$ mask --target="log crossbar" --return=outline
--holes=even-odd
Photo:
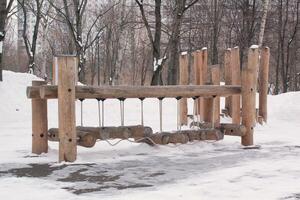
[[[239,94],[241,94],[241,86],[233,85],[227,85],[223,86],[215,85],[178,85],[174,86],[104,86],[100,87],[84,86],[76,86],[75,96],[77,99],[81,98],[88,99],[103,98],[101,99],[120,98],[158,98],[163,97],[168,98],[187,97],[185,98],[200,97],[212,97],[216,96],[223,97]],[[27,97],[33,99],[39,98],[46,99],[54,99],[58,98],[58,90],[57,86],[43,85],[45,86],[31,86],[27,87]]]

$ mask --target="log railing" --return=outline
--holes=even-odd
[[[226,86],[212,85],[178,85],[174,86],[105,86],[101,87],[83,86],[75,86],[75,97],[79,99],[79,98],[90,99],[100,98],[104,99],[117,98],[158,98],[162,97],[167,98],[175,98],[180,97],[184,98],[201,97],[212,97],[217,96],[222,97],[241,94],[241,86],[225,85]],[[58,86],[43,85],[45,86],[32,86],[27,88],[27,97],[33,99],[39,98],[46,99],[53,99],[58,98]]]

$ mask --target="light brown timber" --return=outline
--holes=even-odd
[[[240,48],[236,47],[232,49],[231,56],[231,62],[232,68],[231,66],[232,71],[231,82],[232,85],[241,85],[241,81],[240,64],[240,56],[239,49]],[[240,124],[241,119],[240,112],[240,95],[233,95],[231,98],[231,111],[232,123],[236,124]]]
[[[76,90],[75,94],[77,99],[80,98],[92,99],[99,98],[109,99],[110,98],[118,98],[122,97],[127,98],[139,98],[141,97],[150,98],[167,97],[165,98],[187,97],[191,98],[196,96],[207,97],[217,96],[224,97],[236,94],[241,94],[241,85],[235,85],[228,86],[224,85],[222,86],[208,85],[174,85],[172,86],[103,86],[99,87],[87,86],[76,86]],[[34,87],[27,87],[27,98],[38,98],[53,99],[57,98],[57,94],[58,87],[54,86],[46,85],[48,86]]]
[[[267,122],[267,102],[268,84],[269,64],[270,54],[270,50],[268,47],[264,47],[261,52],[261,57],[259,73],[259,116],[261,116],[263,121],[266,122]]]
[[[198,50],[193,53],[194,59],[194,77],[195,75],[194,82],[195,80],[194,85],[201,85],[201,70],[203,61],[202,60],[202,51],[200,50]],[[194,112],[197,112],[194,114],[199,115],[200,113],[200,99],[199,99],[194,103],[197,105],[195,105],[198,109]]]
[[[101,140],[114,139],[125,139],[132,138],[137,139],[150,136],[153,132],[151,128],[139,125],[137,126],[131,126],[109,127],[76,127],[77,143],[78,145],[86,147],[93,147],[97,139]],[[52,128],[48,130],[49,136],[49,140],[52,141],[59,141],[58,134],[58,129],[56,128]]]
[[[231,54],[231,49],[226,49],[224,55],[224,73],[225,85],[231,85],[232,71]],[[230,96],[225,98],[225,109],[227,109],[229,117],[230,115],[231,117],[231,101],[232,97]]]
[[[207,65],[208,58],[208,54],[207,49],[203,48],[201,51],[202,57],[202,64],[200,66],[200,85],[205,85],[207,83],[208,79],[207,80],[208,74],[208,63]],[[200,119],[203,120],[204,116],[204,98],[200,96],[199,101],[200,102],[198,108],[200,109],[199,111],[200,115]]]
[[[236,124],[224,123],[220,123],[219,127],[217,129],[221,131],[224,135],[237,136],[244,136],[246,132],[246,130],[245,126]],[[212,125],[211,123],[195,122],[190,126],[196,126],[200,128],[201,129],[206,129],[212,127]]]
[[[242,136],[242,145],[246,146],[253,145],[253,137],[254,129],[256,121],[256,102],[257,72],[259,61],[259,55],[258,48],[250,48],[248,54],[248,60],[247,67],[242,70],[242,123],[246,128],[246,132],[245,136]]]
[[[188,85],[188,55],[186,54],[181,54],[179,60],[180,73],[179,82],[180,85]],[[187,125],[188,118],[187,117],[188,108],[187,107],[187,100],[186,98],[182,98],[181,100],[180,98],[180,125]]]
[[[32,153],[39,154],[48,152],[48,142],[47,135],[48,127],[47,106],[47,99],[33,99],[31,100],[32,106]],[[35,86],[45,85],[47,83],[44,81],[32,81],[32,85]]]
[[[214,102],[214,119],[215,127],[218,127],[220,123],[220,97],[215,97]],[[218,65],[211,68],[211,74],[212,84],[215,85],[220,85],[220,69],[219,65]]]
[[[76,69],[77,65],[76,64],[77,58],[70,56],[57,57],[58,67],[58,102],[59,124],[59,162],[65,161],[72,162],[76,160],[77,152],[77,142],[75,118],[75,85]]]

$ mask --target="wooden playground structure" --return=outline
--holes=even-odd
[[[32,153],[40,154],[48,152],[48,140],[59,142],[59,161],[67,161],[72,162],[76,160],[77,152],[77,145],[88,147],[94,146],[97,140],[103,140],[119,138],[124,139],[132,138],[137,142],[145,142],[152,145],[156,144],[185,143],[196,140],[218,140],[223,139],[224,135],[229,135],[241,137],[241,144],[245,146],[254,145],[253,136],[256,122],[262,123],[267,121],[267,101],[269,58],[270,52],[268,47],[260,49],[253,45],[248,52],[248,61],[240,71],[240,56],[238,47],[225,50],[224,61],[224,77],[225,85],[220,85],[221,79],[220,65],[208,66],[207,61],[208,56],[207,48],[193,52],[195,81],[193,85],[188,85],[188,57],[185,53],[180,56],[180,85],[166,86],[102,86],[98,87],[88,86],[77,86],[77,58],[73,56],[60,56],[55,58],[55,77],[52,85],[48,85],[42,81],[33,81],[31,86],[27,88],[27,96],[32,102]],[[120,127],[107,127],[100,123],[100,102],[104,103],[105,99],[119,99],[121,104],[128,98],[137,98],[141,100],[141,107],[143,111],[143,99],[148,98],[155,98],[159,99],[160,113],[162,104],[163,98],[176,98],[178,103],[177,112],[177,130],[172,132],[163,132],[160,118],[160,132],[154,134],[151,127],[144,126],[142,114],[141,117],[141,124],[134,126],[124,126],[124,121]],[[92,127],[76,126],[75,113],[75,104],[76,98],[82,102],[85,99],[94,99],[98,101],[99,115],[99,127]],[[47,104],[47,99],[58,99],[58,128],[48,129]],[[194,102],[193,121],[190,130],[181,130],[181,125],[188,125],[187,98],[192,98]],[[232,123],[220,123],[221,113],[232,118]],[[225,109],[220,109],[220,97],[225,97]],[[259,93],[259,108],[256,110],[256,100],[257,86]],[[121,112],[121,118],[125,114]]]

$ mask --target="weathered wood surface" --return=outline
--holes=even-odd
[[[232,49],[231,58],[232,69],[231,82],[232,85],[241,85],[241,81],[240,64],[240,52],[238,47],[236,47]],[[233,95],[231,98],[231,111],[232,123],[236,124],[240,124],[241,119],[240,110],[240,96],[239,94],[237,95]]]
[[[87,86],[76,86],[76,90],[75,94],[77,99],[80,98],[92,99],[99,98],[107,99],[110,98],[142,98],[140,97],[150,98],[167,97],[165,98],[187,97],[189,98],[198,96],[205,97],[220,96],[224,97],[232,95],[241,93],[241,86],[239,85],[222,86],[210,85],[198,85],[200,86],[192,85],[174,85],[172,86],[103,86],[99,87]],[[57,86],[53,86],[47,85],[48,86],[34,87],[27,87],[27,98],[38,98],[53,99],[57,98]]]
[[[214,119],[215,127],[218,127],[220,123],[220,97],[215,97],[214,104]],[[217,65],[211,68],[211,74],[212,84],[215,85],[220,85],[220,67],[221,66]]]
[[[140,125],[138,126],[114,127],[76,127],[77,137],[77,144],[84,147],[93,147],[97,140],[120,139],[125,139],[134,138],[138,142],[145,142],[152,145],[157,144],[161,144],[163,145],[171,143],[174,144],[179,143],[184,144],[190,141],[201,140],[219,140],[223,139],[223,134],[220,130],[208,128],[197,130],[185,130],[173,132],[165,132],[157,133],[153,134],[151,127],[145,127]],[[48,136],[49,141],[59,141],[58,130],[57,128],[52,128],[48,130],[49,138]]]
[[[253,145],[253,137],[254,129],[256,122],[256,107],[257,75],[258,68],[259,56],[258,48],[254,47],[249,49],[248,56],[248,60],[247,67],[242,70],[242,123],[246,128],[246,133],[242,138],[242,145],[246,146]]]
[[[237,136],[244,136],[246,133],[246,127],[242,125],[236,124],[224,123],[220,123],[218,128],[217,129],[221,131],[224,135]],[[207,129],[212,127],[212,124],[210,123],[196,122],[194,122],[189,125],[191,126],[196,126],[200,128],[201,129]]]
[[[179,72],[180,70],[179,79],[179,84],[182,85],[188,85],[188,76],[189,78],[188,69],[188,58],[187,54],[181,54],[179,58]],[[180,125],[187,125],[188,121],[187,116],[188,109],[187,102],[187,98],[181,98],[179,104],[180,102],[180,118],[179,116],[180,121]]]
[[[208,53],[206,48],[204,48],[201,50],[202,54],[202,64],[200,66],[200,85],[205,85],[208,81],[208,76],[209,78],[208,71]],[[200,115],[200,119],[203,120],[205,111],[204,108],[205,107],[204,102],[205,101],[203,97],[200,97],[199,100],[199,105],[198,107]]]
[[[225,49],[224,58],[224,73],[225,85],[231,85],[232,77],[232,66],[231,53],[232,53],[230,48],[226,50]],[[230,115],[231,117],[231,96],[225,98],[225,109],[227,109],[229,117]]]
[[[124,139],[133,138],[137,139],[150,136],[153,132],[151,128],[139,125],[137,126],[131,126],[109,127],[76,127],[77,143],[78,145],[86,147],[90,147],[94,146],[95,142],[91,138],[92,136],[95,140],[100,139],[98,140],[115,139]],[[50,141],[59,141],[59,136],[58,129],[56,128],[51,128],[48,132]]]
[[[59,134],[59,162],[65,161],[69,162],[73,162],[76,160],[77,152],[77,146],[75,116],[75,90],[76,78],[77,58],[72,56],[66,57],[57,57],[58,65],[58,100]]]
[[[223,139],[224,135],[222,132],[216,129],[202,129],[200,130],[184,130],[173,132],[167,132],[157,133],[150,136],[139,141],[140,142],[144,142],[151,145],[160,144],[158,145],[175,144],[184,144],[188,142],[204,140],[219,140]]]
[[[39,154],[48,152],[48,142],[47,135],[48,127],[47,106],[47,100],[45,99],[33,99],[31,100],[32,104],[32,153]],[[46,84],[46,82],[42,81],[32,81],[32,85],[34,86],[38,86]]]
[[[259,117],[260,115],[262,117],[261,121],[259,121],[262,125],[262,121],[267,122],[267,100],[269,73],[269,65],[270,53],[270,49],[267,47],[266,47],[262,49],[261,55],[261,59],[259,73]]]
[[[202,51],[200,50],[198,50],[193,53],[194,59],[194,64],[193,62],[194,68],[194,85],[203,85],[202,80],[202,70],[203,62]],[[197,108],[195,115],[200,115],[200,99],[198,99],[195,103]]]

